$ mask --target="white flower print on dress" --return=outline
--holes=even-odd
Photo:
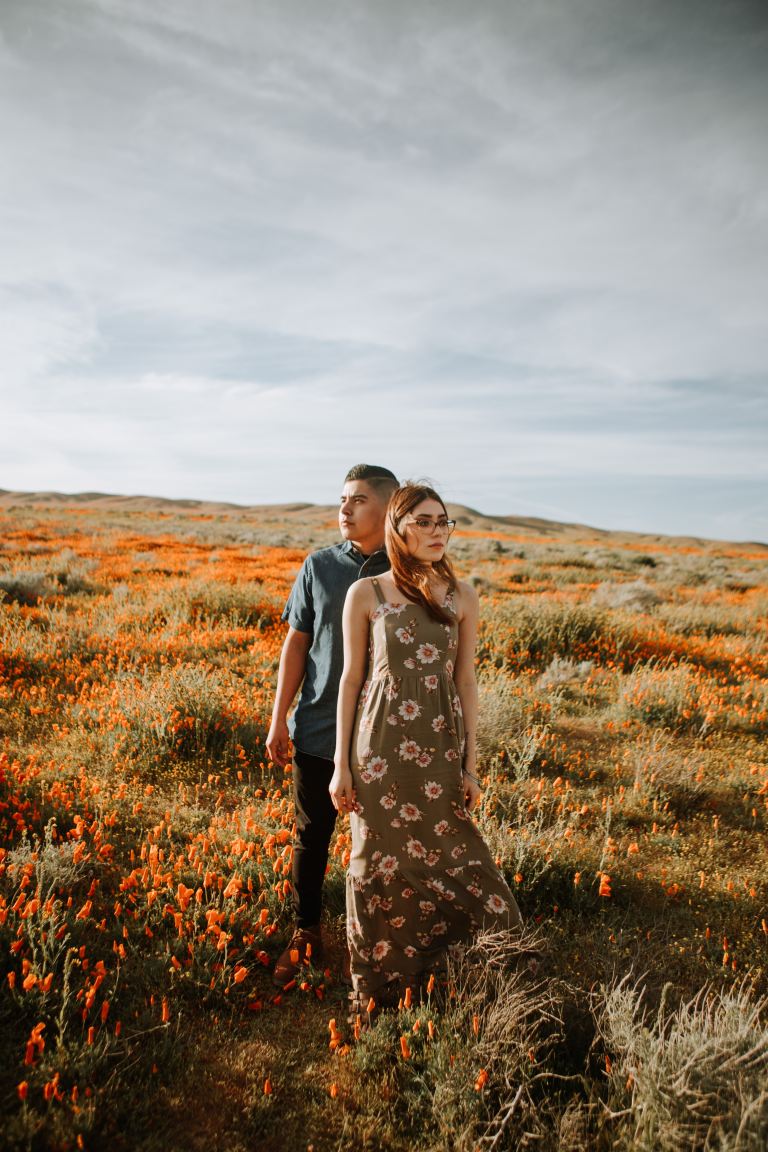
[[[421,751],[416,759],[420,767],[425,768],[431,764],[433,758],[432,751],[425,749]]]
[[[487,910],[490,913],[499,915],[505,912],[508,906],[507,902],[496,894],[491,894],[485,902],[484,906]]]
[[[408,627],[403,627],[396,629],[395,634],[399,641],[403,644],[408,645],[414,642],[415,637],[413,631]]]
[[[453,848],[451,852],[451,856],[453,859],[457,859],[466,852],[467,848],[466,844],[459,844]]]
[[[392,927],[396,929],[400,929],[406,922],[405,916],[397,916],[392,918],[391,918],[389,922]]]
[[[442,820],[434,825],[434,832],[439,836],[443,836],[449,833],[450,827],[448,820]]]
[[[445,671],[450,678],[453,674],[454,668],[453,662],[449,658],[445,663]]]
[[[440,850],[433,850],[428,853],[426,861],[429,866],[434,867],[439,861],[442,854]]]
[[[436,645],[429,643],[423,643],[416,651],[416,657],[421,664],[428,664],[439,660],[440,652]]]
[[[433,901],[422,900],[418,902],[420,910],[424,916],[430,915],[436,911],[436,906]]]
[[[423,786],[423,791],[428,800],[436,800],[443,794],[443,788],[437,781],[427,781]]]
[[[398,710],[400,715],[406,720],[413,720],[417,718],[421,715],[422,709],[416,700],[409,699],[403,701]]]
[[[424,686],[428,692],[433,692],[437,690],[438,684],[438,676],[431,674],[424,677],[423,682]]]
[[[433,935],[442,935],[446,933],[448,929],[447,922],[443,920],[438,922],[433,925],[432,930]]]
[[[455,748],[450,748],[446,750],[444,755],[446,760],[452,762],[456,761],[460,758],[460,754]]]
[[[391,713],[387,715],[387,723],[392,726],[399,726],[401,722],[395,714]]]
[[[387,810],[391,810],[395,806],[396,802],[395,798],[391,794],[386,794],[380,798],[380,804]]]
[[[441,880],[435,879],[426,880],[426,886],[443,898],[448,898],[448,890]],[[451,894],[452,899],[455,894]]]
[[[392,615],[397,616],[402,614],[406,609],[406,605],[402,603],[393,603],[387,602],[379,605],[371,615],[372,620]]]
[[[399,755],[402,760],[410,761],[416,759],[422,751],[420,745],[414,741],[409,739],[404,739],[399,746]]]
[[[416,668],[416,662],[411,658],[409,658],[405,660],[404,659],[403,664],[407,669],[412,670]]]
[[[452,700],[452,707],[454,714],[458,716],[462,716],[463,714],[461,702],[457,693]]]
[[[422,813],[418,807],[418,806],[410,802],[406,802],[400,807],[399,816],[406,821],[418,821],[422,819]]]
[[[427,850],[421,841],[413,837],[409,837],[406,843],[406,849],[409,855],[413,858],[420,859],[424,859],[427,854]]]
[[[387,880],[393,878],[397,870],[399,863],[396,857],[392,855],[388,855],[381,858],[377,865],[376,872]]]
[[[387,700],[391,701],[396,699],[400,690],[400,680],[395,677],[388,677],[385,683],[385,695]]]
[[[386,940],[379,940],[374,946],[372,952],[372,957],[375,962],[382,960],[387,955],[391,949],[391,943]]]
[[[443,714],[441,713],[432,720],[432,729],[437,732],[447,729],[447,723]]]
[[[380,756],[373,756],[367,763],[361,773],[361,778],[365,783],[369,783],[373,780],[380,780],[386,773],[388,768],[388,764],[386,760]]]

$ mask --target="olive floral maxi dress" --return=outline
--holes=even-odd
[[[464,733],[460,702],[453,679],[459,623],[441,624],[418,603],[386,601],[376,578],[372,580],[379,603],[370,620],[369,669],[358,704],[352,740],[350,765],[356,794],[355,810],[350,814],[352,845],[346,888],[348,940],[354,991],[371,995],[391,982],[401,987],[440,965],[448,946],[468,940],[481,925],[514,926],[521,922],[518,906],[465,807],[461,773]],[[450,592],[444,606],[455,613],[453,597]]]

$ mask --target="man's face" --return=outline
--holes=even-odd
[[[345,540],[350,540],[363,554],[369,554],[383,546],[386,501],[365,480],[346,481],[340,500],[339,515],[340,531]]]

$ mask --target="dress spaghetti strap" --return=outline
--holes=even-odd
[[[372,581],[378,601],[382,605],[386,603],[386,601],[383,595],[377,578],[373,576]]]

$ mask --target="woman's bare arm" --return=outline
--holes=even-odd
[[[481,790],[477,777],[476,760],[476,749],[478,710],[478,695],[475,668],[475,657],[479,612],[479,602],[475,589],[466,582],[459,583],[458,619],[459,623],[458,648],[454,673],[454,679],[463,714],[466,741],[463,762],[463,782],[467,808],[471,810],[480,798]]]
[[[342,810],[354,803],[354,792],[349,762],[356,707],[368,668],[369,616],[371,601],[371,589],[369,580],[361,580],[352,585],[346,596],[342,620],[344,652],[344,666],[339,686],[337,709],[336,749],[334,758],[335,768],[329,787],[331,798],[337,810]]]

